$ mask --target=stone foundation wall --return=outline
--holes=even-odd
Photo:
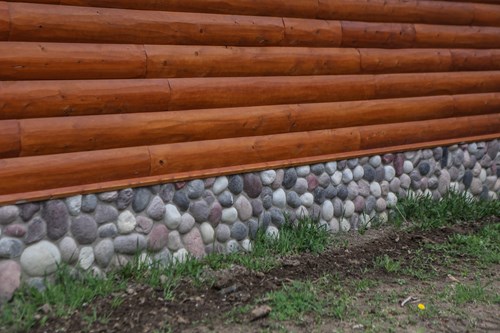
[[[279,228],[285,221],[283,211],[292,219],[301,214],[313,214],[333,232],[346,231],[368,225],[374,216],[386,221],[388,210],[410,191],[429,194],[438,199],[451,188],[485,199],[497,200],[500,193],[500,167],[499,140],[495,140],[379,156],[375,156],[281,169],[168,184],[94,194],[73,196],[65,199],[0,207],[0,297],[8,297],[9,291],[19,283],[19,276],[32,285],[41,286],[44,274],[53,273],[60,261],[100,273],[122,264],[139,251],[152,254],[156,259],[164,261],[183,260],[188,253],[198,257],[214,251],[229,252],[251,249],[251,238],[261,227],[271,234],[279,233]]]

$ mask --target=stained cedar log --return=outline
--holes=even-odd
[[[263,46],[288,45],[326,47],[338,46],[340,36],[343,47],[382,47],[393,48],[414,47],[418,48],[435,46],[453,48],[500,48],[500,27],[473,27],[394,23],[372,23],[348,21],[333,21],[302,19],[284,19],[277,17],[243,16],[211,14],[184,13],[62,6],[18,3],[9,3],[11,27],[9,40],[16,41],[113,43],[156,44]]]
[[[168,81],[163,79],[141,79],[137,80],[95,80],[73,81],[0,81],[0,119],[13,119],[34,118],[52,116],[66,116],[113,113],[126,113],[142,111],[147,112],[165,110],[169,110],[170,90]]]
[[[330,102],[375,99],[426,96],[449,94],[462,94],[496,92],[500,90],[500,71],[479,72],[364,75],[271,77],[156,79],[120,80],[50,81],[0,81],[0,90],[2,94],[0,101],[0,119],[17,119],[102,114],[164,111],[285,104]]]
[[[398,22],[463,25],[500,26],[498,18],[500,14],[500,8],[492,5],[464,3],[447,3],[432,1],[371,0],[246,0],[229,1],[213,0],[174,0],[164,1],[144,0],[140,1],[130,0],[10,0],[10,2],[26,2],[95,7],[102,7],[153,10],[230,14],[308,18],[317,18],[333,20],[371,21],[378,22]],[[469,1],[473,2],[486,2],[500,4],[498,1]]]
[[[255,136],[369,125],[486,114],[498,112],[500,108],[500,92],[498,93],[443,96],[349,102],[290,105],[162,112],[120,115],[108,115],[20,120],[21,136],[21,156],[30,156],[125,147],[250,136]],[[0,121],[0,134],[4,123],[8,121]]]
[[[3,121],[0,121],[0,158],[14,157],[19,156],[19,152],[21,147],[21,143],[20,140],[21,136],[19,122],[14,120],[7,120]]]
[[[7,3],[3,2],[0,2],[0,40],[7,40],[9,39],[10,27],[10,18],[9,11]]]

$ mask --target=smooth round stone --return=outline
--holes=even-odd
[[[468,170],[466,170],[463,177],[462,181],[466,189],[468,189],[471,185],[473,178],[473,176],[472,171]]]
[[[341,161],[337,161],[337,170],[341,171],[345,169],[347,166],[347,160],[339,160]]]
[[[272,220],[271,213],[267,212],[263,212],[259,219],[259,228],[263,229],[264,230],[271,224]]]
[[[165,222],[168,228],[172,230],[177,228],[178,227],[182,220],[181,215],[178,210],[175,206],[171,204],[167,204],[166,206],[165,215]]]
[[[483,184],[486,180],[487,174],[485,169],[482,169],[479,175],[479,178]]]
[[[298,177],[305,177],[310,174],[311,171],[310,166],[306,165],[304,166],[300,166],[295,168],[296,172]]]
[[[375,208],[377,212],[382,212],[386,210],[387,206],[386,201],[382,198],[378,198],[376,202],[376,204]]]
[[[95,210],[95,214],[94,216],[95,220],[98,224],[102,224],[112,222],[116,222],[118,218],[118,211],[115,207],[108,205],[98,205],[96,209]]]
[[[245,252],[251,252],[253,248],[252,245],[251,241],[248,239],[244,239],[246,240],[241,241],[241,246]]]
[[[193,216],[196,222],[200,223],[208,221],[209,213],[210,215],[210,208],[208,204],[204,201],[197,201],[192,204],[189,210],[191,215]]]
[[[403,154],[396,154],[395,158],[394,159],[393,164],[395,172],[396,175],[399,176],[403,174],[404,172],[404,165],[405,159]]]
[[[491,190],[493,190],[495,186],[496,180],[497,182],[498,177],[494,176],[488,176],[485,181],[484,184]]]
[[[215,231],[216,237],[219,242],[223,243],[229,240],[230,238],[231,232],[230,227],[224,224],[219,224],[216,229]]]
[[[363,178],[364,174],[364,169],[361,165],[357,165],[353,170],[352,172],[353,176],[353,179],[356,181],[358,181]]]
[[[422,158],[422,153],[419,149],[419,151],[414,152],[414,156],[410,159],[413,164],[413,165],[417,165],[420,161]]]
[[[185,211],[189,209],[190,204],[190,200],[187,195],[184,191],[176,191],[173,198],[172,202],[183,211]]]
[[[168,203],[173,200],[173,197],[175,193],[175,186],[172,184],[166,184],[161,186],[159,193],[160,198],[165,202],[163,203]]]
[[[294,191],[289,191],[286,196],[287,196],[287,202],[289,206],[293,208],[297,208],[301,205],[301,201],[300,198],[297,193],[293,192]]]
[[[335,162],[329,162],[325,164],[325,171],[331,176],[337,169],[337,163]]]
[[[0,258],[5,258],[10,259],[18,257],[21,255],[23,248],[23,244],[20,240],[13,238],[2,238],[0,241]]]
[[[95,260],[94,252],[92,247],[88,246],[87,247],[83,247],[80,251],[79,257],[78,260],[79,265],[83,270],[87,270],[91,267]]]
[[[203,193],[205,189],[205,185],[203,181],[198,179],[199,180],[194,180],[187,183],[186,189],[188,198],[192,199],[196,199],[200,198]]]
[[[137,213],[139,213],[146,209],[150,201],[152,193],[147,189],[145,188],[139,188],[139,189],[135,191],[135,193],[134,197],[132,201],[132,206],[133,210]]]
[[[261,201],[258,199],[252,199],[251,202],[252,216],[257,217],[259,217],[261,213],[262,213],[264,209],[262,201]]]
[[[202,239],[200,232],[197,228],[193,228],[190,232],[183,236],[183,242],[186,250],[192,255],[197,258],[200,258],[206,254],[205,251],[205,246]]]
[[[346,200],[349,194],[349,192],[346,186],[340,185],[337,189],[337,197],[342,200]]]
[[[274,190],[275,190],[281,187],[282,184],[284,179],[284,171],[283,169],[279,169],[277,170],[276,171],[276,177],[275,181],[271,184],[271,188]]]
[[[408,175],[404,174],[402,175],[401,175],[399,179],[400,179],[400,184],[401,188],[405,189],[409,189],[411,184],[411,179]]]
[[[382,192],[381,187],[379,183],[371,183],[370,186],[370,192],[373,196],[377,198],[381,196]],[[393,181],[396,179],[398,178],[394,178]]]
[[[396,172],[394,168],[392,166],[386,165],[388,166],[384,166],[384,171],[385,175],[384,179],[389,182],[396,176]]]
[[[180,235],[181,234],[177,231],[170,231],[167,238],[167,245],[170,250],[175,251],[176,251],[182,247],[182,243]]]
[[[375,171],[375,180],[373,181],[379,182],[383,181],[385,177],[385,171],[384,167],[378,167]]]
[[[370,193],[370,183],[369,183],[365,180],[363,179],[358,182],[358,194],[365,197],[369,195]]]
[[[134,215],[129,211],[124,211],[119,215],[117,223],[118,230],[120,234],[128,234],[135,230],[136,224],[136,219]]]
[[[343,203],[339,198],[335,198],[332,202],[333,203],[334,211],[334,216],[337,217],[341,217],[343,213]]]
[[[115,250],[119,253],[132,255],[136,253],[145,249],[146,247],[146,239],[143,235],[137,234],[131,234],[124,236],[119,236],[114,239],[114,246]]]
[[[158,196],[157,196],[153,198],[153,199],[147,210],[147,215],[153,219],[157,221],[161,220],[164,218],[165,212],[165,206],[163,200]]]
[[[386,213],[388,212],[383,212],[378,215],[378,219],[381,224],[384,224],[388,222],[389,218],[388,214]]]
[[[239,222],[235,222],[231,228],[231,238],[236,239],[234,240],[240,241],[246,238],[248,234],[248,230],[247,226],[243,223],[238,221]]]
[[[393,162],[395,158],[395,155],[390,153],[388,154],[384,154],[382,157],[382,163],[385,164],[389,164]]]
[[[221,177],[217,177],[212,187],[212,190],[215,195],[217,195],[221,193],[227,189],[228,187],[229,181],[227,177],[223,176]]]
[[[59,247],[62,261],[70,264],[75,262],[79,257],[79,249],[74,239],[70,237],[64,237],[59,244]]]
[[[428,175],[431,169],[429,162],[423,161],[418,165],[418,170],[422,176]]]
[[[355,212],[356,212],[360,213],[364,211],[365,207],[365,199],[361,196],[357,196],[353,201],[355,208]]]
[[[328,228],[330,232],[334,233],[338,233],[340,230],[340,223],[338,219],[334,218],[327,224],[329,224]]]
[[[330,200],[334,198],[337,194],[337,190],[333,185],[329,185],[324,191],[324,195],[326,199],[330,199]],[[318,202],[316,202],[319,204],[322,204]],[[316,199],[316,196],[315,197]]]
[[[20,262],[24,272],[31,276],[43,276],[55,272],[61,260],[61,256],[57,247],[49,241],[41,241],[25,249],[21,256]]]
[[[270,238],[271,239],[279,239],[279,231],[276,227],[272,226],[269,226],[266,230],[266,237]]]
[[[293,191],[294,191],[300,195],[300,194],[304,194],[308,189],[308,181],[304,178],[298,178],[295,185],[294,184]]]
[[[227,242],[226,247],[226,252],[231,254],[232,253],[236,253],[240,251],[240,247],[239,243],[235,240],[231,240]]]
[[[238,212],[236,208],[232,207],[230,208],[223,209],[221,218],[222,222],[231,224],[235,222],[238,218]]]
[[[304,210],[306,211],[306,215],[302,214],[298,216],[306,216],[308,215],[313,218],[318,220],[321,215],[321,206],[316,204],[312,204],[314,205],[308,210]],[[297,211],[298,213],[299,209],[303,208],[305,209],[305,207],[301,206]]]
[[[482,169],[481,165],[477,162],[476,162],[472,170],[473,175],[474,177],[478,177]]]
[[[108,223],[103,225],[98,228],[98,234],[100,238],[112,238],[118,235],[118,230],[115,224],[113,223]]]
[[[342,232],[347,232],[351,229],[351,225],[349,221],[345,218],[342,218],[340,222],[340,228]]]
[[[273,205],[273,195],[271,194],[267,194],[263,196],[262,197],[261,201],[262,199],[263,208],[266,209],[270,209]]]
[[[458,167],[459,166],[463,164],[464,160],[464,154],[463,150],[459,149],[458,149],[451,154],[451,160],[452,164]]]
[[[11,224],[7,226],[3,229],[3,231],[4,235],[7,236],[11,237],[20,238],[24,236],[26,234],[27,230],[25,226],[20,224]]]
[[[353,179],[353,175],[351,169],[344,169],[342,173],[342,182],[346,184],[350,183]]]
[[[42,218],[46,221],[47,229],[47,236],[52,240],[57,240],[64,236],[68,232],[69,228],[69,215],[66,206],[63,201],[59,200],[53,200],[45,203],[45,204],[42,210]]]
[[[397,197],[394,193],[390,192],[390,194],[389,192],[386,199],[386,203],[388,208],[392,208],[396,207],[397,203],[398,202]]]
[[[408,174],[414,170],[414,167],[412,162],[408,160],[405,160],[403,164],[403,172],[407,174]]]
[[[363,213],[359,215],[359,225],[362,227],[366,228],[370,228],[371,226],[371,222],[372,218],[367,214]]]
[[[416,191],[421,189],[422,185],[422,182],[419,180],[414,180],[416,181],[412,181],[411,188]]]
[[[283,189],[279,189],[273,192],[272,201],[273,205],[279,208],[284,209],[286,206],[286,195],[284,190]]]
[[[105,239],[101,241],[95,246],[94,253],[95,260],[98,265],[103,268],[107,268],[111,262],[112,259],[114,254],[114,248],[113,241],[109,239]]]
[[[70,229],[73,236],[80,244],[90,244],[94,242],[97,238],[98,234],[98,228],[97,224],[93,218],[87,215],[83,215],[74,219],[71,225]]]
[[[355,168],[359,163],[359,160],[356,158],[352,159],[348,159],[347,162],[347,167],[351,169]]]
[[[315,198],[312,193],[306,193],[300,196],[300,200],[301,204],[308,208],[312,206],[314,202]]]
[[[443,150],[442,147],[437,147],[433,149],[433,153],[434,159],[439,161],[440,160],[441,160],[443,154]]]
[[[25,203],[27,204],[22,204],[18,206],[19,210],[19,215],[23,221],[27,222],[28,221],[40,210],[40,205],[36,203]],[[97,198],[96,201],[97,203]],[[2,209],[1,207],[0,210]]]
[[[16,262],[12,260],[8,260],[0,262],[0,305],[11,300],[15,292],[21,284],[21,269],[20,265]]]
[[[401,187],[401,180],[399,178],[395,178],[390,182],[389,187],[389,189],[391,192],[398,193]],[[377,198],[381,196],[376,196]]]
[[[355,210],[355,206],[353,202],[350,200],[346,200],[344,204],[344,209],[343,216],[346,217],[350,217],[354,214]]]
[[[191,215],[187,213],[184,213],[181,218],[181,222],[178,228],[179,233],[184,234],[190,231],[194,226],[196,222],[194,217]]]
[[[441,173],[438,180],[438,190],[441,195],[443,195],[447,192],[451,182],[451,178],[450,175],[447,170],[443,169],[442,171],[441,169]]]
[[[206,244],[210,244],[214,242],[215,238],[215,231],[211,225],[209,223],[205,222],[200,225],[200,231],[202,238],[203,242]]]
[[[270,185],[275,181],[276,177],[276,171],[274,170],[265,170],[260,173],[260,178],[262,182],[263,185]]]
[[[491,159],[495,159],[497,155],[500,150],[500,141],[498,140],[494,140],[490,142],[489,142],[487,146],[487,153]]]
[[[333,185],[338,186],[342,181],[343,173],[340,171],[335,171],[333,175],[331,176],[331,180]]]
[[[493,164],[493,160],[491,159],[489,155],[486,155],[481,159],[480,164],[483,168],[490,168]]]
[[[295,168],[288,168],[290,169],[286,169],[283,180],[283,187],[285,187],[285,189],[291,189],[295,184],[297,180],[297,174]]]
[[[480,179],[476,178],[473,178],[471,182],[470,189],[469,189],[472,194],[474,195],[478,195],[482,192],[483,186],[483,185]]]
[[[459,175],[459,170],[455,167],[453,166],[448,169],[448,170],[450,177],[451,181],[455,181],[457,180]]]
[[[319,186],[319,182],[317,178],[314,174],[311,174],[307,176],[306,179],[308,183],[308,191],[312,191]]]
[[[332,202],[330,201],[325,201],[322,206],[321,209],[321,216],[324,220],[328,221],[332,219],[334,216],[334,206]]]
[[[381,157],[378,155],[376,155],[369,158],[369,164],[374,168],[375,168],[381,165],[382,161]]]
[[[434,190],[438,188],[438,184],[439,182],[437,178],[437,177],[432,176],[434,177],[429,178],[428,181],[427,187],[432,190]],[[395,190],[394,192],[396,192]]]
[[[78,195],[67,198],[65,201],[66,201],[66,205],[71,216],[77,216],[81,211],[82,201],[82,197],[81,195]]]
[[[108,191],[110,192],[106,192],[100,193],[97,195],[99,200],[103,201],[104,202],[111,203],[117,200],[118,196],[118,192],[116,191]]]
[[[375,209],[377,200],[376,197],[372,196],[368,196],[365,201],[365,211],[368,213],[370,213]]]
[[[382,196],[386,196],[390,191],[390,184],[386,181],[385,180],[380,183],[381,191]]]
[[[273,224],[279,227],[283,225],[286,221],[282,211],[276,208],[271,208],[269,212],[270,212],[271,216],[271,220]]]
[[[465,151],[464,152],[464,159],[463,166],[468,169],[473,167],[476,161],[472,159],[472,158],[467,150]]]
[[[249,236],[251,239],[255,239],[256,236],[259,228],[259,224],[257,220],[253,219],[251,219],[251,220],[247,222],[248,226],[248,230]]]
[[[186,249],[182,248],[181,248],[173,254],[173,258],[172,260],[175,264],[179,264],[184,263],[188,260],[189,256],[189,252]]]
[[[241,221],[245,221],[249,220],[252,216],[252,206],[246,197],[242,196],[240,196],[236,201],[234,205],[238,213],[238,216]]]
[[[311,172],[315,175],[319,176],[320,175],[325,171],[325,167],[324,164],[320,163],[319,163],[311,166]]]
[[[367,164],[363,166],[363,177],[366,181],[370,182],[374,181],[375,177],[375,170],[373,166],[369,164]]]
[[[255,174],[251,173],[249,173],[244,175],[244,190],[248,197],[253,198],[257,198],[260,194],[262,191],[262,183],[259,176]]]
[[[231,207],[233,204],[234,203],[233,196],[229,191],[224,191],[217,198],[219,202],[222,207]]]
[[[352,200],[353,199],[357,196],[359,195],[359,186],[354,182],[350,182],[347,187],[348,193],[348,198]]]
[[[229,177],[228,185],[228,189],[234,194],[240,194],[243,190],[243,181],[242,177],[238,175],[234,175]]]

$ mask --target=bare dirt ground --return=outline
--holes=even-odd
[[[239,266],[226,270],[206,273],[207,283],[196,283],[185,279],[176,289],[174,301],[165,301],[162,289],[131,283],[127,291],[96,299],[63,319],[52,316],[43,327],[36,327],[32,332],[250,332],[372,332],[500,332],[500,306],[498,302],[491,304],[467,303],[458,307],[452,304],[445,296],[457,283],[484,283],[488,290],[498,293],[500,289],[500,268],[497,264],[479,268],[465,258],[457,262],[441,263],[439,259],[425,265],[424,273],[431,273],[422,278],[398,272],[392,273],[373,264],[379,258],[384,257],[402,262],[412,262],[426,244],[442,244],[453,234],[470,234],[475,232],[487,222],[442,228],[430,231],[401,231],[388,227],[359,234],[340,235],[329,249],[319,255],[305,254],[298,256],[282,258],[280,266],[267,272],[255,272]],[[271,315],[252,321],[251,310],[266,304],[269,293],[278,290],[296,281],[312,281],[312,286],[326,276],[339,283],[343,287],[337,291],[351,297],[343,317],[319,316],[309,313],[294,319],[278,320]],[[401,301],[410,296],[415,297],[416,303],[434,304],[424,311],[419,311],[415,303],[410,302],[404,307],[400,306]],[[319,290],[320,295],[328,293],[328,280]]]

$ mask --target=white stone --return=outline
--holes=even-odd
[[[173,261],[175,264],[179,263],[183,263],[187,261],[189,257],[189,254],[187,250],[183,248],[181,248],[173,254]]]
[[[226,249],[227,253],[235,253],[239,252],[240,248],[240,246],[236,240],[232,239],[233,240],[229,240],[226,245]]]
[[[321,212],[323,219],[325,219],[327,221],[331,220],[333,218],[334,214],[334,207],[331,201],[327,200],[323,203],[322,207]]]
[[[325,164],[325,168],[326,172],[330,175],[333,175],[334,173],[337,169],[337,163],[335,162],[329,162]]]
[[[284,190],[280,188],[273,192],[273,205],[279,208],[284,209],[286,206],[286,195]]]
[[[314,196],[310,193],[306,193],[300,196],[301,203],[306,207],[310,207],[313,205],[314,201]]]
[[[296,210],[296,217],[299,218],[305,218],[309,216],[309,213],[306,207],[304,206],[299,206]]]
[[[391,166],[389,165],[385,165],[387,166],[384,166],[385,174],[385,180],[389,182],[394,178],[396,174],[395,169]]]
[[[241,247],[247,252],[251,252],[253,248],[252,246],[252,242],[248,239],[246,239],[241,242]]]
[[[369,214],[363,213],[362,212],[359,216],[359,221],[361,226],[366,228],[370,228],[371,227],[371,223],[372,219]]]
[[[226,223],[232,224],[233,223],[238,219],[238,213],[236,208],[232,207],[224,209],[223,208],[221,220]]]
[[[386,203],[387,201],[387,207],[389,208],[393,208],[397,205],[398,199],[397,201],[397,197],[394,193],[390,192],[389,192],[387,196]]]
[[[382,192],[382,190],[380,184],[376,182],[374,182],[370,184],[370,192],[375,198],[379,198],[381,196]]]
[[[118,197],[118,192],[116,191],[111,191],[109,192],[105,192],[98,194],[98,198],[102,201],[106,202],[110,202],[115,201]]]
[[[378,218],[380,223],[383,224],[387,223],[388,221],[388,216],[387,212],[382,212],[378,214]]]
[[[355,208],[355,206],[353,202],[349,200],[346,200],[344,204],[344,217],[350,217],[354,214]]]
[[[215,232],[213,228],[210,223],[206,222],[205,222],[201,224],[200,229],[201,235],[204,243],[207,244],[211,244],[214,242]]]
[[[496,200],[498,199],[498,195],[494,192],[493,191],[489,191],[488,194],[488,195],[491,201],[492,200]]]
[[[129,211],[127,210],[121,213],[118,218],[117,224],[118,230],[121,234],[128,234],[132,232],[135,228],[137,224],[135,216]]]
[[[349,231],[351,227],[349,221],[347,219],[343,218],[342,219],[340,223],[340,230],[344,232],[348,232]]]
[[[181,223],[182,219],[181,215],[178,210],[175,206],[171,204],[166,204],[165,222],[168,228],[173,229],[171,230],[176,229],[179,225]]]
[[[342,182],[346,184],[350,183],[353,179],[353,174],[351,170],[347,168],[342,172]]]
[[[485,169],[481,169],[479,176],[479,178],[483,184],[486,180],[487,176],[486,170]]]
[[[279,239],[279,230],[275,227],[273,226],[269,226],[266,230],[266,236],[272,239]]]
[[[408,189],[410,187],[411,183],[411,179],[408,175],[404,174],[399,177],[400,181],[400,184],[401,188],[406,189]]]
[[[265,170],[260,173],[260,177],[263,185],[270,185],[275,181],[276,177],[276,171],[272,170]]]
[[[355,181],[359,181],[364,175],[364,170],[362,166],[360,165],[358,165],[354,168],[353,173],[353,178]]]
[[[94,262],[95,258],[93,248],[89,246],[81,248],[78,261],[79,265],[82,269],[87,270],[91,267]]]
[[[80,214],[81,210],[82,202],[82,195],[75,195],[77,196],[73,196],[66,199],[66,204],[69,212],[72,216],[76,216]]]
[[[329,223],[329,227],[330,231],[334,233],[338,233],[340,230],[340,225],[339,221],[335,218],[333,218]]]
[[[336,186],[340,184],[342,180],[342,172],[340,171],[335,171],[331,177],[332,183]]]
[[[31,276],[43,276],[46,274],[50,274],[56,271],[58,265],[61,261],[61,256],[59,250],[55,245],[48,241],[43,240],[25,249],[21,256],[20,262],[24,271]]]
[[[472,170],[473,176],[478,177],[480,175],[482,168],[480,164],[478,163],[480,162],[476,162],[476,164],[474,166]]]
[[[217,177],[212,187],[212,190],[215,195],[217,195],[223,192],[228,186],[228,178],[224,176],[220,177]]]
[[[381,157],[379,155],[375,155],[375,156],[370,157],[369,162],[369,164],[375,168],[376,168],[381,165]]]
[[[413,172],[414,167],[412,162],[408,160],[405,160],[403,166],[403,173],[410,174],[412,170]]]
[[[305,166],[296,167],[296,172],[299,177],[304,177],[310,174],[310,166],[307,165]]]

